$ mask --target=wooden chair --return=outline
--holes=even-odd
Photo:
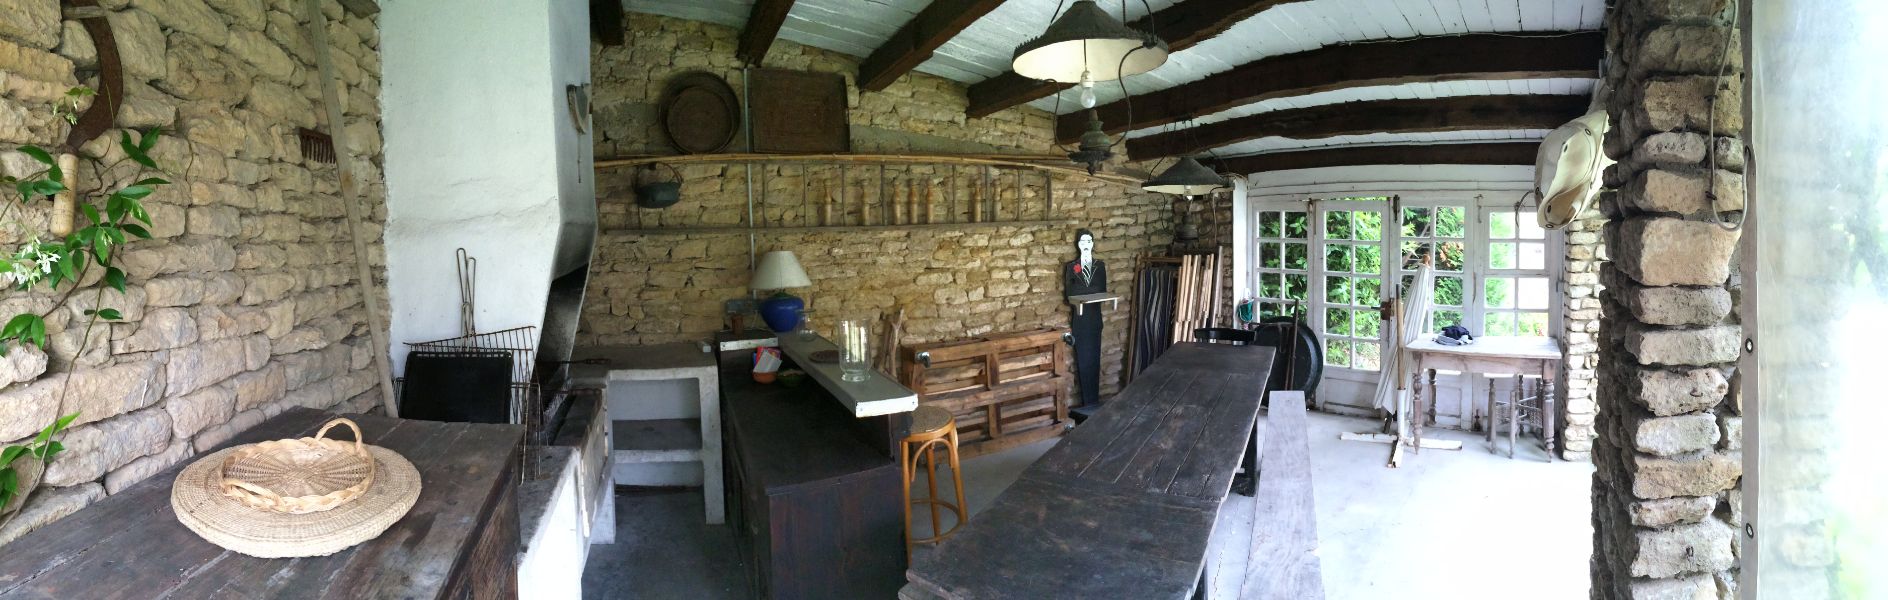
[[[1194,330],[1194,340],[1198,342],[1213,343],[1228,343],[1234,345],[1247,345],[1255,342],[1257,338],[1254,332],[1242,329],[1211,327],[1206,328],[1198,328]]]
[[[1505,422],[1508,436],[1508,458],[1514,458],[1520,430],[1524,428],[1531,429],[1539,433],[1550,460],[1555,434],[1547,425],[1547,415],[1554,410],[1553,393],[1553,382],[1546,378],[1518,375],[1513,375],[1514,385],[1505,399],[1498,398],[1494,384],[1500,378],[1488,377],[1487,428],[1485,433],[1491,453],[1497,449],[1496,440],[1500,426]]]
[[[958,448],[958,436],[954,417],[948,410],[932,405],[921,405],[912,412],[910,432],[900,443],[900,462],[903,475],[901,488],[904,496],[903,512],[908,563],[914,544],[939,542],[957,531],[967,519],[967,505],[964,499]],[[941,447],[947,453],[955,498],[955,503],[939,498],[936,473],[937,465],[936,453]],[[924,538],[913,538],[911,532],[911,507],[916,504],[927,504],[931,515],[932,535]],[[915,481],[919,460],[926,466],[929,495],[924,498],[912,499],[910,488]],[[940,508],[950,511],[956,518],[950,529],[942,529]]]

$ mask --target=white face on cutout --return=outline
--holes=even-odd
[[[1092,252],[1094,245],[1093,236],[1085,234],[1078,238],[1076,245],[1078,249],[1083,255],[1087,255]]]

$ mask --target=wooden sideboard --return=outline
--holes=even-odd
[[[375,416],[347,415],[361,426],[366,442],[400,452],[420,471],[423,489],[415,507],[379,537],[323,558],[263,559],[237,554],[205,541],[176,521],[169,501],[172,483],[187,461],[10,543],[0,555],[0,598],[516,598],[519,525],[516,498],[517,463],[524,430],[519,426],[417,421]],[[310,436],[334,414],[296,407],[237,436],[226,445]]]
[[[891,598],[902,583],[906,560],[902,535],[898,465],[884,449],[886,437],[900,435],[909,426],[907,413],[861,418],[851,415],[817,383],[761,385],[751,380],[751,350],[722,352],[721,367],[729,520],[743,552],[755,598]]]

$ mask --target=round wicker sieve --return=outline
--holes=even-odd
[[[376,462],[362,441],[361,429],[350,419],[337,418],[325,424],[313,437],[267,441],[233,448],[221,465],[220,484],[223,494],[253,508],[292,514],[303,514],[330,510],[359,498],[374,482]],[[337,425],[347,425],[356,437],[352,443],[326,438],[327,432]]]

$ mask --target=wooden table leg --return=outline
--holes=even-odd
[[[1556,411],[1557,389],[1549,380],[1546,375],[1547,363],[1543,361],[1540,367],[1541,397],[1544,445],[1546,449],[1548,462],[1554,462],[1555,441],[1559,438],[1556,423]]]
[[[1521,405],[1524,400],[1525,384],[1524,375],[1517,373],[1514,377],[1514,386],[1510,393],[1510,400],[1508,418],[1508,430],[1509,440],[1508,455],[1509,459],[1514,459],[1520,424],[1519,414],[1521,409]]]
[[[1492,380],[1482,377],[1488,388],[1487,400],[1484,415],[1485,434],[1486,440],[1492,452],[1495,444],[1495,431],[1498,422],[1495,411],[1497,406],[1494,386]]]

